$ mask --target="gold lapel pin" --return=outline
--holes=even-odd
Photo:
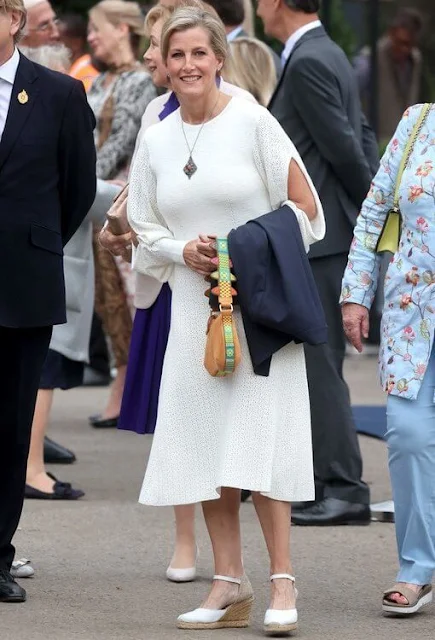
[[[20,104],[25,104],[27,103],[29,98],[27,92],[24,90],[22,90],[18,95],[18,100]]]

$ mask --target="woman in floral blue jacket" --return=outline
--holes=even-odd
[[[384,286],[385,300],[382,321],[380,359],[380,370],[382,385],[388,394],[387,407],[389,466],[395,506],[396,530],[400,567],[397,583],[383,595],[383,608],[386,612],[407,614],[414,613],[432,600],[431,584],[435,571],[435,351],[433,345],[435,322],[435,105],[432,105],[419,134],[401,180],[399,201],[402,218],[402,231],[399,247],[388,268]],[[368,313],[378,285],[380,258],[376,251],[376,246],[388,212],[392,207],[399,166],[409,139],[422,111],[422,105],[416,105],[406,111],[387,149],[358,219],[343,281],[342,297],[344,326],[347,336],[358,351],[362,351],[362,338],[368,335]]]

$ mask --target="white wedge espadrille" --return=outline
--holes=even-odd
[[[230,604],[224,609],[213,609],[199,608],[179,616],[177,620],[177,627],[181,629],[200,630],[227,628],[241,628],[249,626],[253,600],[254,600],[252,587],[248,579],[245,575],[240,578],[235,578],[219,575],[215,575],[212,580],[221,580],[239,585],[239,591],[235,601]]]
[[[297,630],[298,624],[298,619],[297,608],[285,610],[267,609],[264,620],[264,630],[267,635],[281,635],[286,636]],[[289,579],[294,585],[295,581],[295,577],[289,574],[273,574],[270,578],[271,581],[278,579]],[[295,588],[295,594],[297,598],[297,591]]]

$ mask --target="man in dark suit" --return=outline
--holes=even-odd
[[[2,358],[0,389],[0,602],[23,602],[27,595],[9,574],[15,550],[11,543],[22,510],[31,425],[41,369],[47,352],[53,324],[65,323],[65,292],[63,270],[63,248],[79,226],[93,202],[95,194],[95,151],[93,139],[94,117],[88,105],[82,83],[34,64],[19,54],[15,45],[25,24],[26,14],[22,0],[4,0],[0,12],[0,289],[0,351]]]
[[[349,392],[343,377],[343,361],[345,353],[345,342],[339,305],[340,287],[357,215],[378,164],[378,155],[375,137],[363,118],[353,70],[344,53],[327,35],[318,17],[321,0],[259,0],[257,11],[264,23],[266,33],[279,39],[284,45],[282,60],[283,72],[269,107],[297,148],[317,189],[324,208],[327,231],[325,239],[312,247],[309,258],[325,311],[329,331],[328,344],[314,347],[306,345],[307,375],[310,389],[316,493],[316,502],[294,505],[292,519],[295,524],[315,525],[366,524],[370,523],[369,489],[362,479],[362,461],[350,404]]]
[[[245,18],[245,8],[243,0],[207,0],[207,4],[211,6],[215,9],[223,23],[227,34],[227,40],[230,42],[238,38],[244,37],[248,37],[249,34],[244,30],[243,25]],[[281,73],[281,64],[279,56],[271,49],[270,50],[273,57],[278,78]]]

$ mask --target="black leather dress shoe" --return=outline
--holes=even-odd
[[[17,583],[9,572],[5,570],[0,570],[0,602],[26,602],[26,591]]]
[[[65,464],[71,464],[76,461],[76,457],[74,453],[61,445],[46,437],[44,439],[44,463]]]
[[[292,514],[292,523],[296,525],[315,526],[361,525],[369,525],[371,521],[371,514],[369,505],[344,501],[328,497],[319,502],[313,503],[304,509]]]
[[[314,505],[314,501],[304,501],[302,502],[297,502],[291,503],[292,514],[293,513],[299,512],[305,509]]]

